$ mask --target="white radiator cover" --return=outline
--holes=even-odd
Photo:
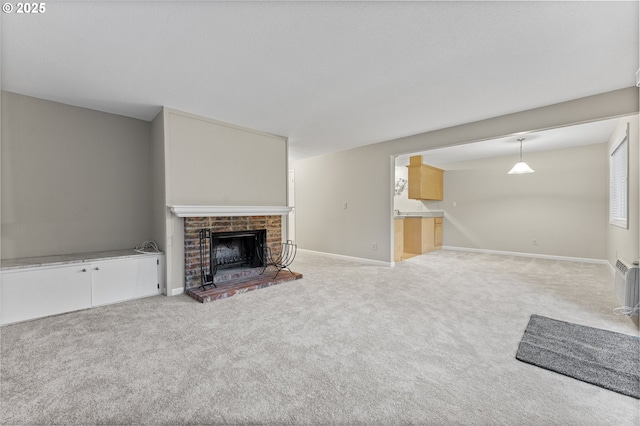
[[[622,306],[627,307],[632,309],[638,305],[640,296],[639,267],[637,263],[635,264],[624,260],[618,259],[615,266],[615,291],[618,299]],[[638,315],[638,310],[635,310],[634,315]]]

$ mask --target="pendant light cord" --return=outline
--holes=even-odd
[[[522,138],[518,139],[518,140],[520,143],[520,162],[522,162],[522,143],[524,139]]]

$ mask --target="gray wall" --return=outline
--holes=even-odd
[[[504,136],[524,131],[535,131],[600,119],[638,113],[638,89],[634,87],[616,91],[490,119],[426,133],[336,153],[299,160],[292,163],[296,178],[296,234],[297,242],[301,248],[392,263],[393,176],[394,170],[392,156]],[[372,250],[373,241],[378,244],[378,250]],[[342,209],[343,202],[348,202],[348,209]]]
[[[444,246],[586,258],[603,260],[607,258],[608,188],[608,166],[607,143],[594,145],[542,152],[531,152],[526,155],[526,161],[536,172],[532,174],[518,175],[508,175],[507,171],[518,161],[518,156],[509,156],[447,164],[440,166],[446,170],[444,182],[445,201],[439,202],[445,211],[444,232]]]
[[[12,258],[131,248],[151,238],[151,194],[150,123],[142,121],[10,93],[2,92],[1,196],[2,200],[2,257],[8,259]]]

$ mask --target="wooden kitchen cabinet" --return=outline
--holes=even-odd
[[[424,217],[409,217],[404,220],[404,257],[406,258],[436,250],[442,247],[442,218]]]
[[[443,186],[444,170],[425,164],[423,164],[423,157],[421,155],[410,157],[410,163],[408,167],[408,199],[431,200],[443,200]]]
[[[404,253],[404,219],[394,219],[394,262],[401,261]]]
[[[434,227],[434,245],[435,249],[439,249],[442,248],[443,242],[443,219],[444,218],[440,217],[439,218],[435,218]]]

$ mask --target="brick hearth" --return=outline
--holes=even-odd
[[[219,282],[218,287],[209,286],[204,290],[198,287],[186,289],[186,294],[200,302],[204,303],[233,296],[237,294],[268,287],[285,282],[301,279],[303,276],[299,273],[283,270],[274,278],[276,272],[267,271],[262,275],[258,275],[247,278],[236,280]]]

